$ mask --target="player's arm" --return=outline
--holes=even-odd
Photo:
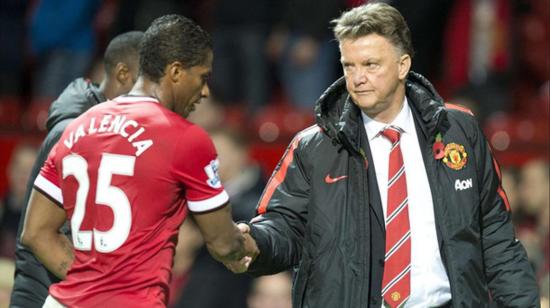
[[[73,261],[74,257],[72,244],[68,238],[63,234],[58,231],[66,221],[66,215],[64,210],[38,190],[34,189],[31,193],[23,227],[21,238],[21,242],[32,250],[33,253],[38,259],[47,269],[58,277],[64,279]]]
[[[172,163],[173,167],[173,173],[184,189],[189,212],[193,215],[198,227],[202,234],[209,251],[214,258],[221,262],[234,272],[241,272],[247,270],[243,266],[247,266],[257,250],[256,246],[252,244],[250,235],[241,232],[233,221],[229,201],[229,197],[222,184],[218,173],[219,165],[215,148],[207,133],[201,128],[197,126],[191,126],[186,129],[183,136],[178,136]]]
[[[224,206],[216,210],[205,213],[193,213],[193,217],[203,236],[209,251],[214,258],[223,263],[234,272],[244,272],[252,259],[258,254],[258,250],[254,242],[249,235],[240,231],[232,219],[230,203],[226,203]]]

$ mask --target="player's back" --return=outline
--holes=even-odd
[[[212,191],[201,195],[201,189],[188,189],[196,184],[200,187],[204,183],[197,183],[197,177],[187,172],[192,164],[209,165],[211,157],[215,157],[215,152],[205,132],[162,106],[155,99],[127,96],[96,106],[71,123],[50,155],[56,166],[64,207],[70,220],[75,250],[75,260],[67,275],[66,280],[52,286],[49,292],[60,302],[71,307],[125,306],[132,307],[153,307],[165,305],[178,228],[187,214],[186,199],[201,201],[213,195]],[[219,192],[225,193],[218,182],[208,186]],[[204,176],[204,182],[217,179]],[[203,147],[204,138],[208,144]]]

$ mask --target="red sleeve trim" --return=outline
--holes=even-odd
[[[267,210],[268,204],[273,194],[277,188],[284,180],[286,176],[288,169],[289,165],[293,162],[294,154],[295,149],[297,148],[300,141],[303,137],[312,133],[320,131],[319,127],[315,125],[303,131],[296,136],[293,140],[290,147],[284,155],[280,167],[271,178],[268,183],[266,188],[260,200],[259,205],[257,209],[257,214],[260,215],[264,214]]]
[[[498,177],[499,183],[497,188],[497,192],[503,200],[507,211],[511,212],[511,208],[507,196],[502,187],[502,177],[500,167],[494,156],[492,158],[494,167],[496,171]]]
[[[258,215],[264,214],[266,212],[268,203],[277,187],[284,181],[289,165],[293,162],[294,152],[301,138],[296,137],[293,141],[289,149],[285,154],[282,162],[280,168],[276,172],[267,185],[265,192],[262,196],[260,202],[257,212]]]
[[[497,174],[498,180],[497,192],[501,198],[502,198],[505,205],[506,211],[511,212],[511,206],[510,206],[508,198],[505,192],[502,187],[502,176],[500,167],[495,157],[494,156],[491,146],[487,142],[487,146],[490,152],[492,159],[493,165]]]
[[[461,111],[465,113],[467,113],[473,116],[474,116],[474,113],[469,109],[463,106],[449,103],[445,103],[445,107],[449,109],[452,109]]]

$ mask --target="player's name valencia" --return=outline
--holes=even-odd
[[[117,115],[113,117],[113,115],[107,114],[99,121],[95,117],[91,117],[88,123],[81,124],[75,129],[71,131],[63,142],[66,147],[70,149],[84,136],[100,133],[115,133],[128,140],[136,150],[135,155],[138,157],[150,147],[154,144],[151,139],[139,140],[138,138],[145,132],[145,128],[133,119],[128,119],[123,115]]]

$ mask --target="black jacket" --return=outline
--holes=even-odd
[[[106,100],[104,96],[99,90],[97,86],[86,80],[80,78],[73,81],[51,105],[47,122],[48,133],[42,144],[36,161],[33,167],[27,186],[27,192],[17,235],[16,250],[16,263],[15,278],[10,307],[42,307],[48,293],[49,285],[60,280],[45,269],[42,265],[26,247],[20,243],[20,238],[29,197],[34,181],[38,174],[51,149],[58,141],[67,125],[74,119],[93,106]],[[69,230],[63,230],[66,234]]]
[[[293,307],[380,307],[385,238],[383,213],[369,146],[359,108],[350,101],[344,80],[340,79],[323,94],[316,107],[317,124],[297,134],[268,183],[258,207],[258,216],[251,221],[251,233],[260,248],[260,254],[250,268],[252,274],[270,274],[294,267],[296,272],[293,288]],[[421,76],[411,72],[406,83],[406,94],[414,117],[421,149],[433,197],[435,221],[441,255],[450,283],[453,307],[487,307],[496,303],[499,307],[537,307],[539,303],[537,286],[524,249],[515,237],[507,200],[501,189],[498,166],[475,119],[467,113],[446,107],[429,82]],[[438,131],[446,144],[453,142],[464,146],[468,161],[462,170],[454,170],[434,158],[432,144]],[[455,190],[456,180],[472,179],[472,188]],[[337,182],[327,184],[327,177],[349,176]]]

